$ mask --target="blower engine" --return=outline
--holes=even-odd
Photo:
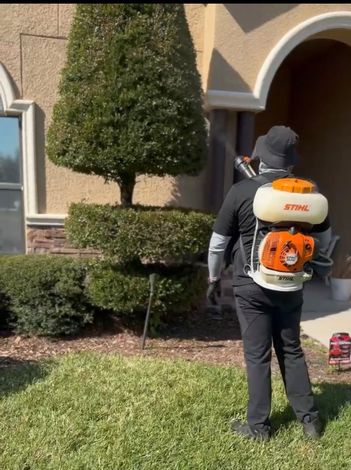
[[[329,356],[329,365],[333,365],[350,364],[351,362],[351,336],[347,333],[334,333],[330,339]]]
[[[323,222],[328,212],[328,203],[326,198],[318,192],[316,186],[308,180],[295,178],[282,178],[262,186],[257,190],[253,204],[253,210],[257,220],[254,241],[251,256],[250,274],[256,283],[266,288],[279,291],[293,291],[301,289],[304,282],[312,278],[313,270],[306,268],[305,264],[312,260],[315,250],[315,239],[305,233],[315,225]]]
[[[300,290],[304,282],[312,279],[313,271],[307,264],[314,258],[318,241],[308,235],[313,226],[324,221],[328,213],[328,201],[323,195],[319,193],[314,183],[308,180],[299,178],[282,178],[258,187],[253,203],[253,211],[256,218],[256,226],[249,265],[245,268],[248,275],[252,277],[255,282],[265,288],[277,291],[293,291]],[[255,173],[250,165],[251,159],[247,157],[236,157],[235,162],[235,168],[249,178],[254,177]]]

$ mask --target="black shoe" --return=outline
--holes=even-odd
[[[312,439],[318,439],[322,436],[323,427],[322,423],[319,418],[316,418],[312,420],[310,416],[306,416],[308,417],[305,417],[302,423],[304,432],[304,434],[308,437]]]
[[[247,423],[243,423],[239,421],[232,420],[230,424],[231,426],[231,430],[236,433],[243,437],[257,440],[262,441],[268,441],[270,437],[270,428],[267,426],[261,430],[262,429],[257,429],[250,427]]]

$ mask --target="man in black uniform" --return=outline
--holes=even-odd
[[[321,434],[321,424],[315,404],[303,351],[300,344],[300,322],[303,299],[303,291],[281,292],[265,289],[255,283],[244,271],[244,266],[250,256],[256,221],[253,212],[253,199],[259,186],[290,175],[293,167],[298,161],[296,146],[298,142],[298,135],[288,127],[275,125],[267,134],[258,138],[252,157],[260,160],[259,171],[260,175],[234,184],[229,191],[223,203],[216,220],[211,238],[208,257],[209,279],[208,298],[212,298],[220,290],[220,279],[225,249],[233,236],[236,241],[233,252],[233,281],[236,310],[240,325],[246,362],[249,396],[247,415],[247,423],[232,421],[232,430],[246,437],[263,440],[269,440],[271,428],[269,418],[271,410],[271,364],[272,342],[276,353],[288,398],[297,418],[302,424],[306,435],[317,439]],[[313,235],[319,238],[322,249],[327,247],[330,241],[330,228],[328,220],[313,228]]]

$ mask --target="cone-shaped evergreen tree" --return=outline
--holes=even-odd
[[[182,4],[78,4],[68,42],[67,62],[62,72],[59,90],[59,99],[54,108],[52,122],[48,132],[47,145],[48,156],[55,164],[68,167],[78,172],[99,175],[118,184],[121,190],[121,205],[131,205],[136,174],[171,175],[189,174],[194,176],[204,167],[206,152],[206,136],[205,123],[202,107],[202,95],[199,75],[196,68],[195,53]]]

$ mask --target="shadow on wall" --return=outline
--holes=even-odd
[[[11,74],[5,65],[1,62],[1,64],[5,70],[10,81],[12,90],[13,90],[15,98],[17,99],[22,96],[18,88],[16,83],[13,79]]]
[[[205,169],[197,176],[194,177],[190,176],[179,176],[173,179],[171,185],[172,183],[170,198],[166,205],[166,206],[170,206],[190,208],[206,211],[206,200],[205,196],[206,191],[205,184],[206,177],[208,170],[207,171],[208,163]]]
[[[46,200],[46,168],[45,145],[45,114],[43,110],[36,104],[35,116],[36,142],[36,164],[37,180],[38,202],[38,207],[39,213],[45,213],[47,201]]]
[[[245,33],[247,33],[261,26],[265,23],[274,19],[274,18],[283,14],[298,6],[298,4],[224,4],[227,10]]]
[[[217,49],[213,49],[210,62],[209,69],[207,87],[209,89],[217,89],[231,91],[246,92],[250,92],[252,91],[248,84],[235,69],[231,66]]]

